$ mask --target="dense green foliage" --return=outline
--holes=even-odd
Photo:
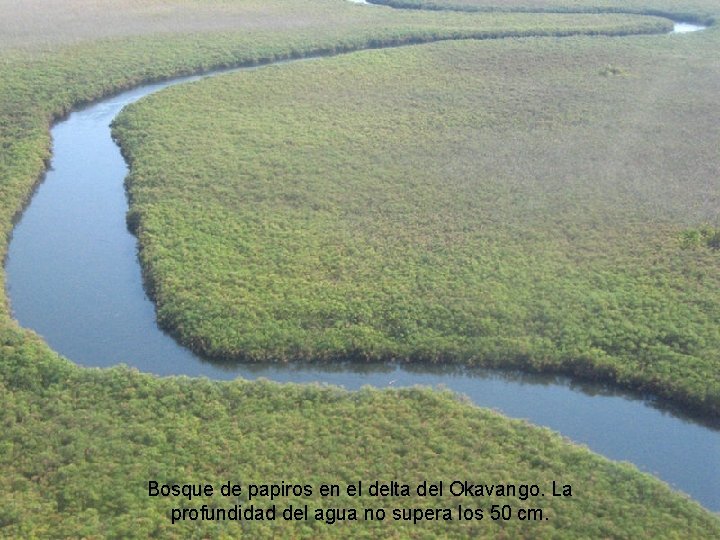
[[[720,230],[709,225],[705,225],[700,227],[686,230],[681,232],[681,242],[684,247],[691,248],[704,247],[717,250],[720,249]]]
[[[211,356],[257,360],[362,358],[445,361],[563,371],[639,387],[710,412],[720,412],[720,254],[715,250],[685,250],[677,235],[686,225],[718,220],[718,185],[713,169],[720,143],[720,118],[714,104],[720,79],[715,52],[669,39],[614,40],[578,39],[571,41],[456,42],[371,52],[220,77],[166,91],[131,107],[115,127],[132,164],[130,221],[135,224],[143,250],[141,255],[162,324],[196,350]]]
[[[448,529],[357,528],[351,534],[419,536],[443,532],[465,536],[541,536],[716,537],[720,531],[717,518],[628,466],[611,464],[548,433],[454,401],[448,396],[423,391],[343,393],[335,390],[237,382],[226,384],[197,380],[152,378],[127,369],[84,370],[60,358],[32,333],[19,329],[11,319],[5,295],[0,295],[0,534],[9,538],[62,537],[218,537],[244,534],[234,525],[168,525],[169,501],[147,499],[145,482],[154,476],[165,482],[247,480],[346,481],[377,478],[416,481],[421,476],[513,482],[558,480],[575,485],[574,502],[547,501],[550,520],[531,530],[510,522],[507,531],[485,521],[474,531],[453,522]],[[542,35],[650,33],[667,30],[669,22],[647,17],[430,13],[364,9],[341,1],[259,0],[213,2],[182,0],[68,0],[61,3],[28,0],[1,3],[0,36],[0,252],[5,253],[12,222],[40,176],[49,155],[48,125],[73,107],[144,81],[219,67],[306,55],[441,39]],[[346,529],[310,524],[287,529],[256,528],[245,532],[250,537],[261,535],[347,536]],[[702,263],[690,262],[690,273],[702,270],[703,250],[692,250]],[[377,501],[368,499],[359,506],[375,506]]]
[[[568,538],[591,537],[658,538],[662,537],[709,538],[720,536],[720,521],[696,504],[671,492],[666,485],[626,465],[614,464],[549,432],[458,402],[451,396],[427,390],[347,392],[319,387],[245,382],[222,383],[181,378],[159,379],[124,368],[105,370],[82,369],[36,354],[36,345],[18,334],[15,349],[0,362],[0,471],[0,536],[11,538],[54,537],[141,538],[378,537]],[[351,498],[292,497],[281,502],[323,507],[390,508],[479,507],[487,510],[482,522],[434,521],[416,525],[387,519],[382,523],[271,522],[267,523],[191,522],[170,523],[170,508],[181,506],[196,508],[212,500],[199,499],[183,504],[177,499],[149,498],[148,480],[173,483],[286,482],[314,484],[396,480],[413,485],[425,480],[539,484],[547,496],[522,501],[517,497],[375,497]],[[542,508],[546,520],[530,523],[517,520],[494,522],[487,513],[492,504]],[[552,480],[573,486],[573,498],[551,497]],[[234,505],[234,498],[215,502],[221,507]],[[241,495],[239,504],[247,504],[247,496]],[[269,506],[266,498],[254,503]]]

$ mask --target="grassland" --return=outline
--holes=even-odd
[[[351,534],[374,536],[447,535],[560,537],[597,536],[634,537],[719,536],[718,518],[629,466],[609,463],[548,433],[454,401],[451,397],[423,391],[342,393],[334,390],[237,382],[228,384],[174,378],[158,379],[125,369],[84,370],[60,358],[31,332],[17,328],[2,294],[0,324],[0,537],[110,537],[347,536],[348,530],[313,523],[244,530],[233,525],[168,525],[169,502],[145,497],[146,482],[153,476],[162,481],[288,480],[349,482],[356,479],[417,481],[418,475],[502,481],[561,481],[574,484],[577,494],[572,503],[550,500],[543,505],[551,519],[532,530],[512,523],[502,528],[484,521],[479,529],[452,522],[447,528],[356,527]],[[4,255],[12,222],[31,192],[49,156],[48,124],[77,105],[145,81],[224,66],[360,48],[448,38],[549,34],[650,32],[667,28],[667,21],[609,15],[603,17],[441,14],[372,11],[329,0],[241,2],[72,0],[61,3],[1,0],[0,30],[0,250]],[[362,499],[357,506],[375,506],[376,500]]]
[[[115,130],[132,164],[130,221],[140,236],[143,263],[162,324],[203,355],[244,360],[354,359],[453,362],[568,372],[636,387],[714,415],[720,412],[720,310],[719,251],[699,242],[691,248],[681,239],[706,223],[718,225],[717,149],[720,145],[720,117],[714,103],[720,78],[715,47],[703,48],[671,38],[619,40],[578,38],[569,41],[450,42],[386,51],[363,52],[334,59],[223,77],[169,90],[132,107],[118,122]]]

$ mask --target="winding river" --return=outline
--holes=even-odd
[[[200,376],[218,379],[262,377],[282,382],[318,382],[356,389],[366,384],[378,387],[421,385],[442,386],[467,395],[474,403],[549,427],[611,459],[629,461],[687,493],[712,511],[720,511],[720,429],[685,418],[646,399],[597,385],[575,383],[560,377],[430,366],[384,364],[376,365],[227,365],[198,358],[156,327],[154,307],[144,293],[137,257],[136,238],[126,231],[127,202],[123,182],[129,170],[111,138],[109,124],[124,106],[168,86],[189,82],[200,77],[187,77],[157,84],[146,85],[78,110],[52,128],[53,158],[46,176],[14,230],[6,262],[8,291],[15,317],[24,326],[36,330],[58,352],[84,366],[110,366],[122,362],[154,374]]]

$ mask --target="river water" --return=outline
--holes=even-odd
[[[694,32],[706,29],[706,27],[701,25],[693,24],[689,23],[675,22],[672,33],[685,33]]]
[[[669,33],[685,33],[698,31],[706,29],[706,26],[685,22],[674,22],[673,30]],[[371,1],[365,0],[347,0],[352,3],[368,6],[383,7],[390,7],[380,4],[376,4]],[[596,13],[594,12],[588,12],[591,13]]]
[[[629,461],[687,493],[711,510],[720,512],[720,429],[675,414],[641,397],[591,384],[578,384],[559,377],[429,366],[386,364],[276,365],[241,365],[212,362],[195,356],[156,327],[154,306],[143,291],[135,238],[126,229],[127,202],[123,182],[129,170],[111,138],[109,124],[124,106],[165,87],[194,80],[200,77],[188,77],[143,86],[78,110],[52,128],[53,156],[47,175],[14,230],[7,260],[7,289],[17,321],[41,334],[52,348],[81,365],[102,367],[124,363],[153,374],[203,376],[214,379],[265,378],[281,382],[318,382],[356,389],[366,384],[380,388],[418,385],[441,386],[466,395],[476,404],[500,410],[507,415],[549,427],[609,458]]]

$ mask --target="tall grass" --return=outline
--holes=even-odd
[[[579,487],[581,495],[571,505],[547,501],[550,520],[531,531],[535,537],[703,535],[719,536],[718,519],[657,481],[627,466],[609,463],[548,433],[454,401],[451,397],[425,391],[343,393],[336,390],[152,377],[127,369],[85,370],[57,356],[32,332],[19,329],[11,319],[5,294],[0,296],[0,536],[15,538],[58,537],[141,537],[236,536],[245,531],[230,523],[168,525],[168,501],[148,501],[144,489],[146,480],[219,482],[231,479],[338,481],[395,477],[412,481],[417,474],[438,477],[486,475],[493,480],[548,481],[555,477]],[[76,106],[145,81],[224,66],[360,48],[448,38],[549,34],[654,32],[667,29],[667,21],[613,17],[536,17],[413,13],[364,10],[341,1],[319,0],[310,3],[291,0],[229,2],[72,0],[61,2],[0,2],[0,250],[4,255],[13,220],[28,198],[50,155],[49,124]],[[424,528],[363,527],[351,529],[352,536],[434,535],[465,536],[523,535],[530,531],[515,523],[503,528],[452,523],[444,530],[436,523]],[[345,536],[348,530],[305,524],[250,528],[247,536]],[[359,499],[357,506],[374,505],[373,499]],[[392,504],[421,504],[416,499]]]

